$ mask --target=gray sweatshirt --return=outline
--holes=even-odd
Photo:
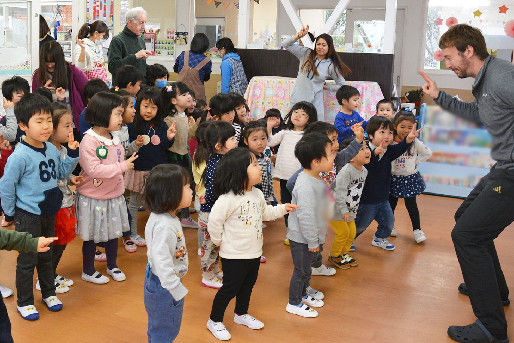
[[[476,77],[472,90],[476,101],[469,103],[461,101],[451,96],[444,91],[440,91],[439,95],[435,102],[445,109],[465,119],[485,126],[492,138],[492,148],[491,157],[498,162],[496,167],[504,169],[514,169],[514,65],[506,61],[489,56],[485,59],[484,64]]]
[[[14,142],[16,139],[17,131],[18,127],[17,120],[14,113],[14,109],[12,108],[8,108],[6,109],[5,110],[5,127],[4,125],[0,125],[0,134],[2,134],[4,139],[10,142]]]
[[[349,213],[351,221],[355,220],[364,185],[368,172],[364,166],[361,171],[357,170],[351,163],[349,163],[343,167],[337,175],[336,180],[335,198],[336,200],[334,214],[334,220],[341,220],[344,214]]]
[[[324,243],[327,232],[327,222],[332,216],[330,209],[327,193],[330,192],[325,184],[321,179],[315,178],[302,171],[298,176],[296,183],[292,192],[292,199],[291,203],[298,205],[298,208],[293,212],[289,214],[287,234],[287,239],[299,243],[308,244],[308,249],[313,249]]]

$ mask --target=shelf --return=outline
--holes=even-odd
[[[427,141],[424,142],[433,152],[445,152],[452,153],[469,155],[470,154],[486,154],[490,155],[491,148],[486,147],[468,146],[462,145],[458,145],[438,143]]]

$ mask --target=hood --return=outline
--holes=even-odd
[[[229,59],[229,58],[240,61],[240,57],[237,53],[231,52],[232,53],[227,53],[227,54],[223,56],[223,60]]]

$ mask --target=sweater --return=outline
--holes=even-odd
[[[295,156],[294,152],[296,144],[303,137],[303,131],[283,130],[269,137],[268,142],[268,146],[272,147],[280,144],[277,154],[273,176],[273,177],[285,180],[288,180],[297,170],[301,168],[301,164]]]
[[[16,250],[22,252],[37,252],[38,243],[39,237],[33,238],[31,234],[25,232],[21,232],[3,229],[0,229],[0,250]]]
[[[148,171],[157,165],[169,163],[166,152],[173,143],[173,140],[170,141],[167,136],[168,127],[163,120],[154,125],[146,123],[140,128],[136,127],[135,123],[128,124],[129,138],[131,141],[135,141],[138,135],[148,135],[152,140],[152,136],[156,135],[159,137],[160,143],[155,145],[151,142],[141,147],[138,152],[138,157],[134,162],[134,170],[143,171]]]
[[[410,149],[412,149],[412,152],[407,151],[400,156],[392,162],[392,175],[399,175],[406,176],[414,174],[418,172],[417,165],[428,160],[432,156],[432,151],[418,139],[415,139],[414,144]],[[397,144],[397,142],[393,144]]]
[[[267,205],[263,193],[255,187],[250,191],[245,191],[244,194],[235,194],[231,191],[220,196],[216,201],[209,216],[208,231],[210,235],[212,242],[220,247],[219,255],[223,258],[230,259],[254,259],[261,256],[263,243],[262,222],[276,219],[286,214],[285,204],[275,206]]]
[[[79,162],[82,168],[80,175],[84,177],[84,182],[77,187],[77,192],[82,195],[95,199],[112,199],[123,195],[125,189],[123,175],[128,169],[127,165],[124,160],[124,149],[117,138],[108,139],[95,133],[92,128],[85,133],[79,147],[80,154]],[[106,158],[99,158],[98,149],[107,149],[107,154]]]
[[[212,67],[212,61],[208,61],[206,65],[201,68],[198,73],[200,81],[205,82],[209,80],[211,75]],[[189,62],[188,64],[190,68],[194,68],[204,59],[208,57],[203,54],[200,54],[190,51],[189,54]],[[175,60],[174,68],[174,72],[179,73],[182,69],[184,65],[184,52],[183,50]]]
[[[6,108],[5,111],[5,116],[0,119],[0,133],[4,139],[10,142],[15,142],[16,140],[18,130],[18,126],[16,117],[14,113],[14,108]]]
[[[136,144],[136,140],[130,141],[129,134],[129,130],[127,124],[123,124],[120,129],[121,130],[111,132],[111,133],[113,137],[117,137],[124,148],[125,150],[125,158],[127,158],[131,156],[134,152],[138,152],[140,147]]]
[[[90,40],[89,38],[84,38],[85,52],[85,62],[80,62],[78,61],[82,48],[77,45],[75,49],[75,62],[78,68],[85,72],[91,70],[99,68],[103,68],[104,61],[103,48],[100,40],[97,42],[101,44],[98,44]]]
[[[182,283],[180,278],[184,277],[188,270],[188,257],[185,239],[180,222],[178,218],[168,213],[157,214],[152,212],[149,217],[145,227],[145,237],[147,245],[147,255],[152,273],[158,277],[162,287],[169,291],[173,298],[177,301],[181,300],[188,292]]]
[[[168,150],[180,155],[187,155],[189,152],[189,148],[188,144],[191,137],[193,137],[196,131],[197,126],[195,121],[192,125],[189,125],[189,119],[184,113],[180,113],[173,116],[167,116],[164,120],[168,127],[172,125],[173,122],[176,122],[176,129],[177,131],[175,136],[173,145]]]
[[[361,171],[357,170],[351,163],[349,163],[343,167],[337,175],[336,180],[335,199],[334,220],[341,220],[344,214],[349,213],[351,221],[355,220],[360,200],[364,186],[367,174],[368,174],[367,169],[363,166]]]
[[[61,207],[63,196],[57,185],[57,179],[63,179],[74,170],[78,161],[77,155],[78,151],[70,149],[69,155],[62,161],[59,150],[51,143],[45,141],[43,148],[36,148],[23,141],[16,146],[16,148],[9,158],[5,167],[3,176],[0,180],[0,188],[1,204],[5,214],[10,217],[14,216],[15,208],[19,208],[33,214],[51,216],[55,215]]]
[[[147,65],[145,58],[137,59],[135,55],[138,51],[147,49],[142,36],[138,36],[125,26],[122,32],[112,38],[108,51],[108,70],[114,77],[119,68],[124,65],[132,65],[138,69],[145,78]]]
[[[335,118],[334,125],[336,127],[338,134],[338,142],[340,143],[347,138],[355,136],[351,128],[352,125],[362,122],[363,124],[363,128],[366,129],[367,123],[360,115],[357,111],[352,111],[351,115],[342,112],[338,112]]]
[[[224,155],[215,153],[210,156],[207,162],[206,167],[204,179],[204,183],[206,191],[205,192],[205,203],[201,205],[201,212],[210,212],[213,205],[216,200],[216,195],[214,194],[213,185],[215,170],[218,163]]]

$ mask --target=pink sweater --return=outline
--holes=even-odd
[[[82,170],[80,175],[84,177],[84,181],[77,189],[79,194],[95,199],[112,199],[121,196],[125,190],[123,174],[128,169],[124,159],[124,149],[118,138],[110,140],[98,135],[90,128],[85,134],[80,144],[79,153],[79,160]],[[104,145],[108,151],[106,159],[100,159],[97,154],[97,148]]]

